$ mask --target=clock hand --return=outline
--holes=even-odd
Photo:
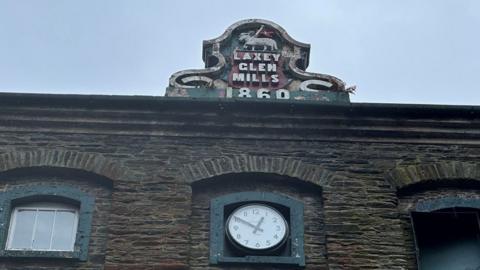
[[[240,222],[253,228],[256,228],[256,226],[247,221],[244,220],[236,216],[234,216],[234,218],[235,220]],[[258,228],[259,231],[263,232],[263,229]],[[262,218],[263,220],[263,217]]]
[[[257,230],[258,230],[262,232],[264,231],[260,228],[260,226],[262,223],[264,219],[263,215],[260,220],[256,226],[255,225],[253,233],[255,234]]]

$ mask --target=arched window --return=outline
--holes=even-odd
[[[79,208],[73,205],[61,203],[43,202],[32,203],[14,206],[11,216],[6,249],[11,250],[53,251],[73,251],[77,231],[79,212]]]
[[[15,257],[77,259],[83,261],[87,260],[90,234],[95,201],[93,196],[72,186],[50,185],[42,184],[38,185],[19,186],[8,189],[4,192],[0,192],[0,229],[0,246],[0,257]]]
[[[413,225],[417,255],[418,264],[418,268],[422,270],[480,269],[480,207],[480,200],[455,197],[445,197],[439,199],[429,200],[418,203],[415,210],[411,212],[411,217]]]

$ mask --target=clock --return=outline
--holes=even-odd
[[[246,251],[255,252],[271,251],[281,246],[287,240],[288,232],[288,223],[282,214],[274,208],[265,204],[255,203],[241,206],[233,211],[229,216],[226,223],[226,233],[228,238],[233,245]]]

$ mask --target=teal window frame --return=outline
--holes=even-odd
[[[304,243],[304,233],[303,214],[304,208],[303,203],[286,196],[267,192],[239,192],[217,197],[211,200],[210,205],[210,264],[214,265],[221,264],[260,264],[305,266]],[[226,218],[225,208],[231,205],[252,203],[254,202],[265,203],[279,205],[288,209],[289,215],[287,218],[290,225],[290,232],[288,250],[289,256],[279,255],[271,255],[267,256],[259,255],[233,256],[226,254],[225,249],[227,239],[225,232],[225,216]]]
[[[88,248],[95,201],[94,197],[73,187],[69,186],[29,185],[27,186],[18,186],[6,190],[0,194],[0,257],[7,258],[48,258],[71,259],[85,261],[88,259]],[[76,237],[73,251],[50,251],[28,250],[7,250],[7,244],[11,215],[16,205],[24,203],[44,202],[49,201],[62,202],[78,206],[78,221]]]

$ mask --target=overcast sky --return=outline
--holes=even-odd
[[[170,75],[179,70],[204,67],[201,57],[202,40],[218,37],[229,26],[240,19],[259,18],[273,21],[285,28],[294,39],[312,45],[309,71],[333,75],[345,81],[347,85],[357,85],[357,93],[350,98],[355,102],[412,103],[480,105],[480,0],[327,0],[296,1],[286,0],[264,1],[241,0],[237,1],[133,0],[0,0],[0,92],[130,95],[163,95]]]

